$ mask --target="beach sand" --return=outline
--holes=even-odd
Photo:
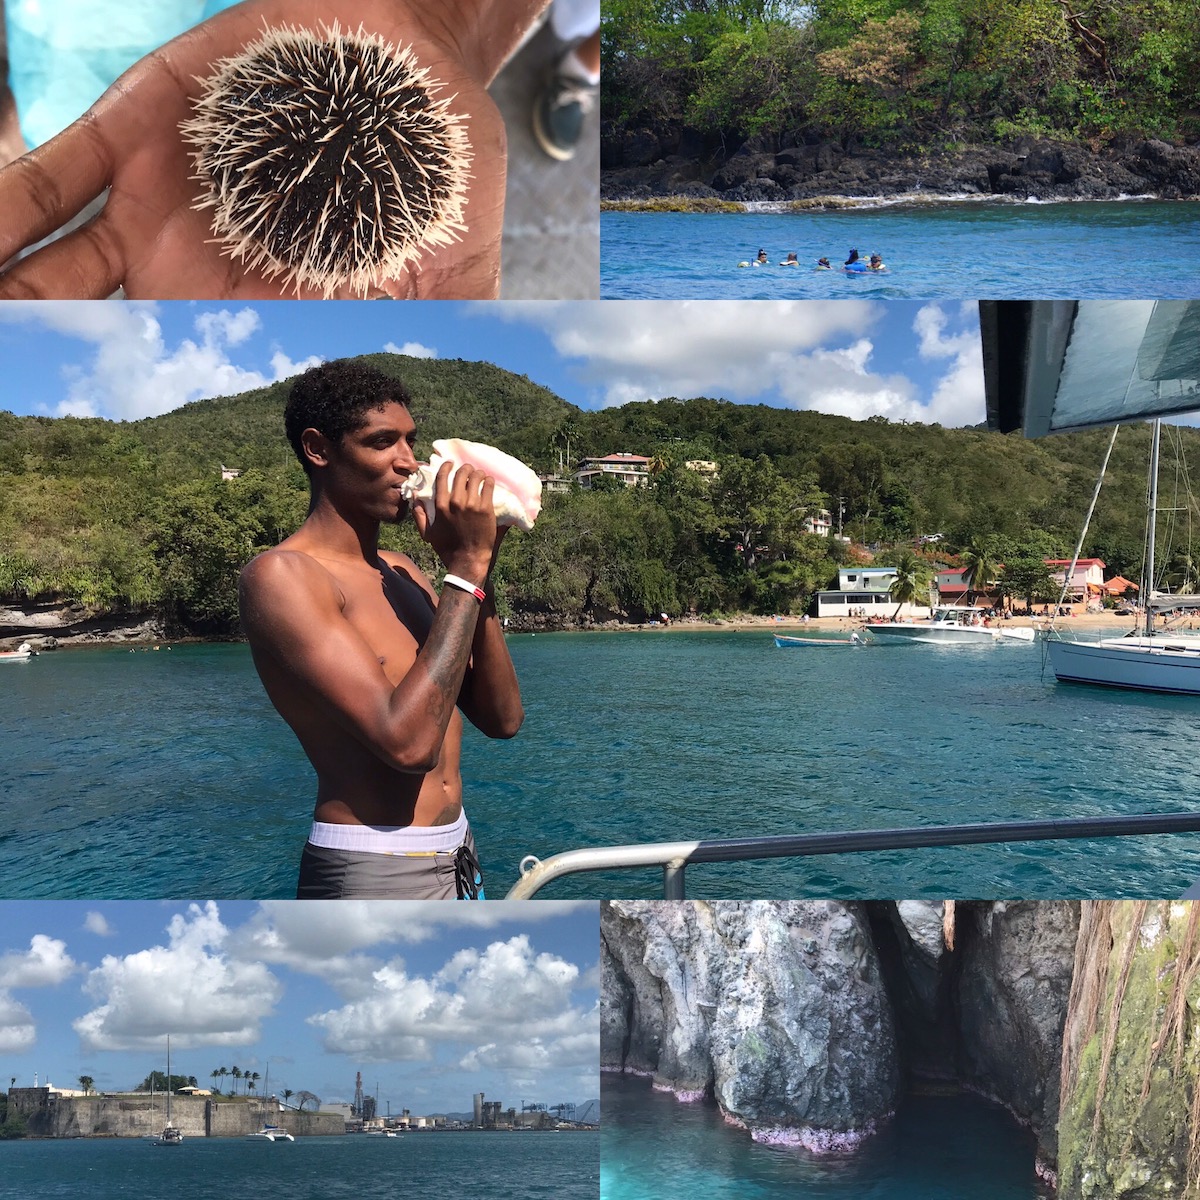
[[[758,629],[786,633],[796,633],[804,630],[829,632],[846,631],[860,628],[866,623],[860,619],[827,617],[804,620],[797,616],[754,616],[745,615],[727,618],[682,618],[664,626],[660,624],[630,625],[608,628],[637,629],[660,632],[678,631]],[[1131,615],[1108,612],[1090,613],[1058,618],[1054,627],[1066,631],[1096,631],[1118,636],[1133,629],[1137,618]],[[1026,627],[1047,628],[1051,619],[1037,614],[1033,618],[1018,616],[995,623],[1006,628]],[[1172,628],[1177,631],[1200,628],[1200,616],[1194,616]]]

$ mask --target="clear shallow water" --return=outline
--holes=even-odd
[[[240,1139],[186,1139],[180,1147],[165,1149],[137,1139],[20,1141],[0,1143],[0,1198],[52,1200],[110,1200],[127,1197],[175,1196],[199,1200],[227,1200],[231,1195],[287,1197],[291,1200],[440,1200],[449,1195],[469,1195],[475,1200],[592,1200],[598,1192],[599,1134],[483,1134],[450,1132],[406,1135],[394,1140],[359,1136],[298,1138],[294,1142],[276,1144]]]
[[[463,759],[467,803],[492,898],[509,890],[522,856],[619,843],[1186,810],[1200,802],[1200,699],[1116,693],[1055,683],[1034,644],[975,647],[871,646],[834,653],[776,649],[769,631],[515,635],[510,642],[527,708],[526,728],[511,742],[491,742],[468,729]],[[61,651],[0,668],[0,895],[6,898],[286,897],[294,894],[296,866],[311,816],[313,775],[292,736],[268,705],[243,646],[216,645],[137,653],[119,649]],[[1200,834],[897,852],[691,867],[686,880],[691,897],[1053,897],[1178,896],[1200,876]],[[559,880],[543,896],[661,896],[658,868]]]
[[[1189,298],[1195,296],[1200,238],[1200,202],[1131,201],[1127,202],[999,203],[964,202],[819,213],[684,214],[606,212],[601,214],[601,295],[605,298],[789,299],[936,298]],[[859,275],[811,269],[821,255],[840,266],[854,246],[864,255],[879,251],[889,269],[887,274]],[[737,268],[737,262],[753,259],[761,246],[775,265],[795,250],[803,267]]]
[[[1033,1200],[1038,1194],[1034,1169],[1035,1147],[1033,1135],[1017,1126],[1001,1108],[970,1097],[922,1098],[909,1101],[891,1123],[853,1155],[815,1156],[798,1149],[756,1145],[746,1133],[725,1124],[713,1103],[681,1104],[668,1094],[653,1091],[648,1081],[607,1074],[602,1077],[602,1098],[605,1108],[600,1189],[601,1200],[693,1200],[700,1197],[736,1197],[740,1200],[962,1200]]]

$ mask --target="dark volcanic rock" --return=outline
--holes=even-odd
[[[1200,198],[1200,148],[1175,146],[1156,140],[1121,140],[1098,153],[1084,146],[1026,137],[1008,146],[971,147],[960,151],[906,157],[857,147],[845,150],[830,143],[811,144],[796,135],[787,135],[778,151],[770,137],[750,139],[722,161],[715,147],[694,130],[630,130],[620,140],[606,132],[602,137],[602,194],[609,199],[673,195],[684,182],[703,182],[728,199],[745,201],[818,198],[826,196],[873,197],[919,193],[938,195],[991,195],[1024,199],[1110,199],[1125,195],[1156,195],[1165,198]]]

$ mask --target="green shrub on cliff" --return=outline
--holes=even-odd
[[[1021,134],[1058,135],[1084,140],[1129,133],[1187,138],[1200,126],[1200,25],[1194,0],[1141,0],[1120,4],[1091,0],[1069,5],[1053,0],[822,0],[803,5],[738,0],[602,0],[603,116],[619,126],[635,127],[682,123],[734,145],[748,137],[853,140],[900,147],[937,146],[967,138],[981,142]]]

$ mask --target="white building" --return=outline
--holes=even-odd
[[[830,512],[822,509],[815,513],[805,517],[803,524],[807,533],[825,537],[831,536],[832,528],[832,517]]]
[[[817,592],[815,600],[816,617],[891,617],[898,607],[889,590],[898,576],[895,567],[869,567],[853,566],[838,569],[838,590]],[[929,606],[909,603],[900,607],[899,618],[906,619],[928,618],[931,614]]]
[[[628,487],[646,485],[649,476],[648,467],[650,460],[647,456],[620,453],[599,457],[584,459],[573,476],[582,488],[590,488],[597,477],[604,476],[614,477]]]

